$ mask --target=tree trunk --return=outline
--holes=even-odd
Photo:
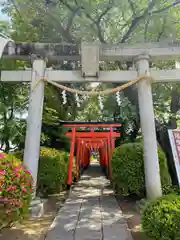
[[[5,153],[9,153],[10,149],[10,147],[9,140],[7,138],[5,141]]]

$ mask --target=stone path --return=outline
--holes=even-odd
[[[50,228],[46,236],[45,240],[132,240],[132,237],[128,228],[127,224],[117,203],[112,190],[109,186],[109,182],[103,175],[100,168],[98,163],[93,162],[87,171],[84,173],[79,182],[72,190],[69,197],[64,205],[59,211]]]

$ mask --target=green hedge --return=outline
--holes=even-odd
[[[66,187],[68,163],[69,154],[66,152],[44,147],[41,147],[40,152],[40,157],[38,173],[37,188],[37,193],[44,196],[51,194],[59,193],[60,191]],[[23,157],[23,151],[19,151],[13,154],[16,156],[22,159]]]
[[[48,148],[41,148],[40,153],[40,157],[38,173],[37,190],[40,193],[44,195],[58,193],[65,188],[66,184],[67,175],[68,163],[68,153],[54,149]]]
[[[179,195],[180,197],[180,187],[175,185],[172,186],[168,187],[170,188],[167,188],[164,195],[173,194]]]
[[[153,202],[149,203],[145,210],[144,210],[141,221],[142,221],[142,227],[144,231],[147,235],[148,236],[154,239],[161,240],[179,240],[180,238],[180,196],[178,196],[174,194],[170,194],[162,197],[158,199]]]
[[[124,195],[136,195],[140,197],[145,197],[145,180],[144,171],[143,150],[142,143],[128,143],[122,145],[115,149],[113,154],[111,163],[112,169],[112,177],[113,183],[118,192]],[[161,181],[164,188],[168,188],[171,184],[171,180],[169,175],[168,170],[164,153],[159,149],[158,150],[159,159],[160,167]]]

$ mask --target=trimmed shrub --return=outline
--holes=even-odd
[[[68,166],[69,153],[55,149],[45,147],[41,147],[40,150],[40,156],[38,173],[37,186],[37,193],[40,195],[46,196],[50,194],[53,194],[58,193],[66,187],[67,174]],[[22,160],[23,156],[23,151],[18,151],[14,153],[14,155],[20,157]],[[72,180],[74,177],[74,171],[75,169],[73,165],[73,167]]]
[[[180,187],[175,185],[171,186],[168,188],[164,190],[166,190],[164,194],[166,195],[169,194],[175,194],[180,196]]]
[[[23,166],[21,161],[17,159],[13,156],[2,153],[0,153],[0,228],[7,226],[14,222],[22,219],[28,215],[28,209],[31,198],[32,186],[32,178],[29,172]]]
[[[172,192],[170,192],[180,196],[180,187],[178,186],[173,186],[172,188]]]
[[[66,184],[67,175],[68,163],[68,159],[69,155],[68,153],[59,151],[55,149],[47,148],[41,148],[40,152],[40,156],[39,167],[38,176],[37,191],[42,194],[45,195],[51,194],[58,193],[65,188]]]
[[[128,143],[120,146],[121,147],[116,148],[113,154],[111,163],[112,169],[112,177],[113,183],[117,191],[124,195],[136,195],[140,197],[145,197],[145,180],[144,171],[143,150],[142,143]],[[161,180],[163,188],[166,188],[171,185],[171,180],[169,175],[165,156],[159,147],[158,151],[160,167]]]
[[[154,239],[161,240],[179,240],[180,238],[180,196],[178,196],[174,194],[170,194],[157,199],[157,200],[148,204],[143,213],[141,221],[144,232],[150,237]]]

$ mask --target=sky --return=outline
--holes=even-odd
[[[1,9],[3,8],[0,6],[0,20],[8,20],[7,14],[6,16],[4,13],[2,13]],[[1,4],[2,0],[0,0],[0,4]]]

